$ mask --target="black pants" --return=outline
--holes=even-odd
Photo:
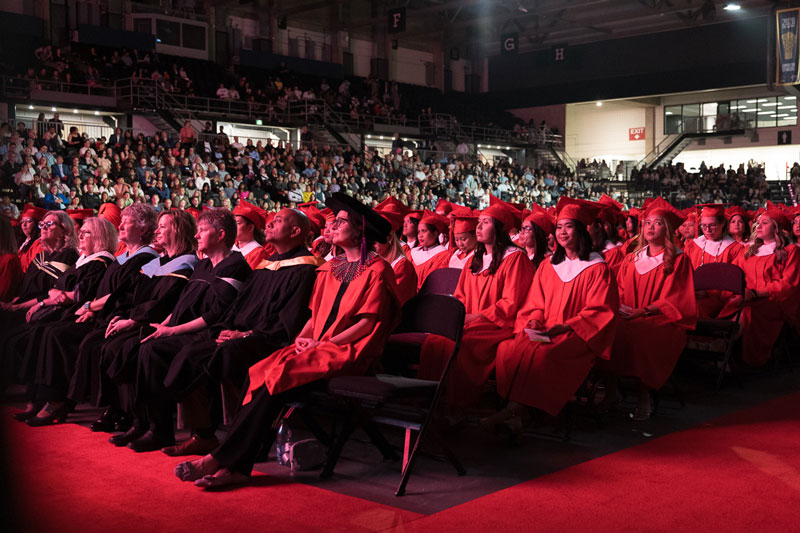
[[[230,431],[226,438],[211,455],[224,467],[233,472],[250,475],[254,465],[254,460],[262,446],[270,448],[275,440],[275,430],[273,426],[279,414],[287,403],[307,400],[311,392],[325,387],[325,381],[317,381],[274,395],[270,394],[264,384],[253,392],[251,401],[239,409]]]

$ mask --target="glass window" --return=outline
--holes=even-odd
[[[204,27],[190,24],[182,24],[183,38],[183,47],[201,50],[206,50],[206,31]]]
[[[157,19],[156,30],[156,34],[157,42],[165,45],[180,46],[180,23],[166,20]]]
[[[676,106],[665,106],[664,111],[664,133],[667,135],[681,133],[682,131],[682,114],[681,105]]]
[[[777,127],[785,126],[795,126],[797,123],[797,100],[795,96],[784,96],[776,98],[778,105],[776,108]]]

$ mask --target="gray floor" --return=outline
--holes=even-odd
[[[272,460],[255,466],[258,471],[337,492],[424,514],[434,513],[554,471],[633,446],[669,433],[700,425],[725,414],[741,410],[800,389],[800,369],[748,376],[742,389],[730,382],[716,395],[708,379],[686,370],[679,372],[677,379],[687,403],[684,409],[667,394],[655,416],[646,422],[634,422],[627,417],[635,402],[633,394],[619,408],[608,415],[601,429],[594,419],[579,416],[570,440],[565,442],[559,420],[528,427],[520,439],[512,442],[507,436],[496,436],[480,430],[475,422],[476,416],[468,417],[465,423],[447,433],[447,437],[467,471],[467,476],[459,476],[446,460],[430,455],[422,455],[418,461],[404,497],[393,496],[400,477],[400,462],[386,462],[363,434],[357,432],[344,449],[333,477],[328,480],[319,479],[319,471],[294,472]],[[68,421],[87,426],[100,414],[97,410],[81,404]],[[390,428],[385,435],[402,454],[403,434]],[[307,435],[294,415],[290,420],[296,439]],[[19,389],[11,389],[7,401],[21,407]],[[186,432],[177,432],[178,440],[187,437]]]

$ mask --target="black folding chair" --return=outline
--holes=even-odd
[[[441,268],[431,272],[428,276],[420,289],[419,294],[433,294],[452,295],[456,289],[462,270],[457,268]]]
[[[403,318],[397,332],[424,332],[438,335],[454,340],[454,346],[439,380],[424,380],[395,375],[384,374],[373,376],[336,377],[330,380],[328,387],[329,396],[345,399],[351,408],[348,419],[329,451],[328,461],[322,473],[323,478],[331,476],[345,443],[355,429],[361,425],[380,449],[379,441],[375,440],[376,423],[405,428],[405,433],[402,477],[395,495],[400,496],[404,494],[420,444],[427,435],[435,437],[446,456],[461,476],[466,472],[435,427],[437,410],[448,375],[460,346],[466,310],[461,302],[449,296],[432,294],[421,294],[407,302],[403,309]],[[418,432],[412,446],[411,439],[413,430]]]
[[[705,359],[710,359],[719,365],[719,372],[716,379],[715,391],[720,391],[726,371],[730,371],[737,380],[741,384],[732,362],[734,342],[739,331],[739,320],[743,307],[743,301],[730,318],[699,319],[695,329],[688,334],[690,339],[683,354]],[[701,266],[694,271],[694,285],[696,291],[718,290],[723,291],[728,291],[743,298],[745,293],[746,285],[745,275],[741,268],[735,265],[727,263],[709,263]],[[689,346],[700,346],[697,342],[692,343],[692,338],[720,339],[724,345],[724,349],[719,351],[699,348]]]

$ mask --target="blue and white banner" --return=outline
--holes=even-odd
[[[777,50],[777,70],[776,81],[777,85],[791,85],[800,83],[800,50],[799,46],[800,8],[776,10]]]

